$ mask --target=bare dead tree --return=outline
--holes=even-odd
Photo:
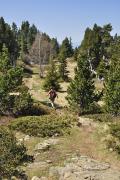
[[[51,43],[45,39],[43,34],[39,32],[36,36],[35,40],[29,52],[29,59],[30,59],[32,63],[37,64],[39,64],[40,70],[40,77],[43,77],[44,73],[44,68],[45,64],[48,64],[50,57],[50,55]]]

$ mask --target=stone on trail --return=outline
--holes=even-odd
[[[78,127],[84,126],[88,126],[91,127],[89,126],[95,127],[95,128],[99,126],[99,124],[95,122],[91,119],[83,117],[79,117],[77,125],[78,125]]]
[[[41,150],[46,151],[44,150],[49,150],[49,149],[52,145],[56,145],[58,143],[59,139],[51,138],[50,138],[46,140],[41,143],[38,143],[35,147],[35,151]]]
[[[31,180],[39,180],[41,179],[36,176],[33,176]]]
[[[33,176],[31,180],[48,180],[48,178],[46,177],[40,177],[40,178],[36,176]]]

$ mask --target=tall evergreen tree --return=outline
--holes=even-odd
[[[74,50],[74,52],[73,56],[75,61],[77,61],[78,56],[79,52],[79,48],[77,46]]]
[[[46,76],[45,81],[43,86],[45,90],[50,90],[51,87],[54,87],[56,89],[54,90],[59,90],[60,89],[59,78],[55,63],[52,59],[51,62],[51,63]]]
[[[73,55],[73,51],[72,47],[71,38],[70,40],[66,37],[63,41],[61,46],[60,49],[60,54],[62,52],[64,54],[64,58],[67,58],[72,56]]]
[[[95,93],[94,95],[95,86],[94,88],[94,81],[93,83],[90,67],[89,62],[86,55],[82,53],[78,59],[77,63],[77,67],[75,71],[75,76],[74,80],[71,81],[70,86],[69,86],[67,91],[68,93],[67,99],[69,103],[69,105],[73,108],[77,110],[81,113],[83,113],[91,111],[91,110],[93,106]]]
[[[51,55],[54,60],[55,57],[56,59],[59,53],[59,46],[58,42],[56,38],[52,38],[51,41]]]
[[[19,44],[20,48],[20,53],[21,57],[28,53],[35,39],[36,35],[38,31],[34,24],[31,26],[30,25],[28,21],[23,21],[20,29],[18,33]]]
[[[106,111],[108,112],[115,115],[120,115],[120,38],[118,37],[116,41],[114,43],[112,49],[112,55],[111,59],[110,68],[108,75],[108,76],[105,83],[106,83],[105,86],[105,95]]]
[[[72,56],[73,54],[73,50],[71,44],[72,43],[68,41],[70,40],[66,37],[63,41],[61,47],[60,46],[59,59],[60,64],[59,69],[59,73],[62,80],[67,80],[68,75],[66,74],[68,74],[67,69],[67,58]]]
[[[0,114],[13,113],[13,114],[20,113],[21,113],[26,110],[30,107],[32,106],[32,99],[29,93],[28,94],[28,89],[22,84],[23,72],[23,70],[19,67],[16,66],[16,67],[11,66],[10,61],[10,56],[8,50],[4,44],[3,49],[0,55]],[[19,92],[19,95],[15,95],[17,94],[14,92]],[[21,88],[21,92],[20,90]]]
[[[95,71],[98,67],[100,62],[103,58],[104,55],[104,61],[108,61],[108,60],[110,57],[110,46],[112,42],[112,35],[111,37],[110,33],[112,29],[112,26],[110,24],[104,25],[106,26],[101,27],[96,24],[95,24],[93,28],[94,29],[87,28],[85,32],[84,38],[81,44],[80,48],[80,52],[86,52],[87,55],[89,49],[89,58],[91,62],[92,67]]]
[[[18,30],[17,26],[13,21],[12,26],[12,31],[15,38],[17,41],[18,35]]]
[[[106,65],[104,60],[102,59],[99,64],[98,68],[97,69],[97,74],[100,79],[105,78],[108,72],[108,68],[107,65]]]
[[[10,26],[6,23],[5,22],[3,17],[1,17],[0,20],[0,52],[2,52],[3,45],[5,44],[5,45],[8,49],[8,51],[10,55],[10,60],[12,65],[15,65],[16,63],[16,58],[17,60],[19,50],[17,41],[15,36],[14,35],[14,31],[12,31]]]
[[[68,75],[67,66],[67,60],[64,55],[64,51],[63,54],[61,51],[59,55],[59,60],[60,64],[59,67],[59,74],[61,79],[65,81],[68,79]]]

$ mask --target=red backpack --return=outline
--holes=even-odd
[[[51,90],[50,93],[50,98],[54,99],[57,95],[55,90]]]

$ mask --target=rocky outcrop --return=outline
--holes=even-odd
[[[86,156],[82,156],[78,157],[77,156],[68,160],[68,162],[66,162],[64,167],[51,167],[49,171],[49,176],[52,177],[57,176],[59,180],[94,180],[120,180],[120,172],[118,171],[113,170],[108,163],[105,163],[99,162]]]

